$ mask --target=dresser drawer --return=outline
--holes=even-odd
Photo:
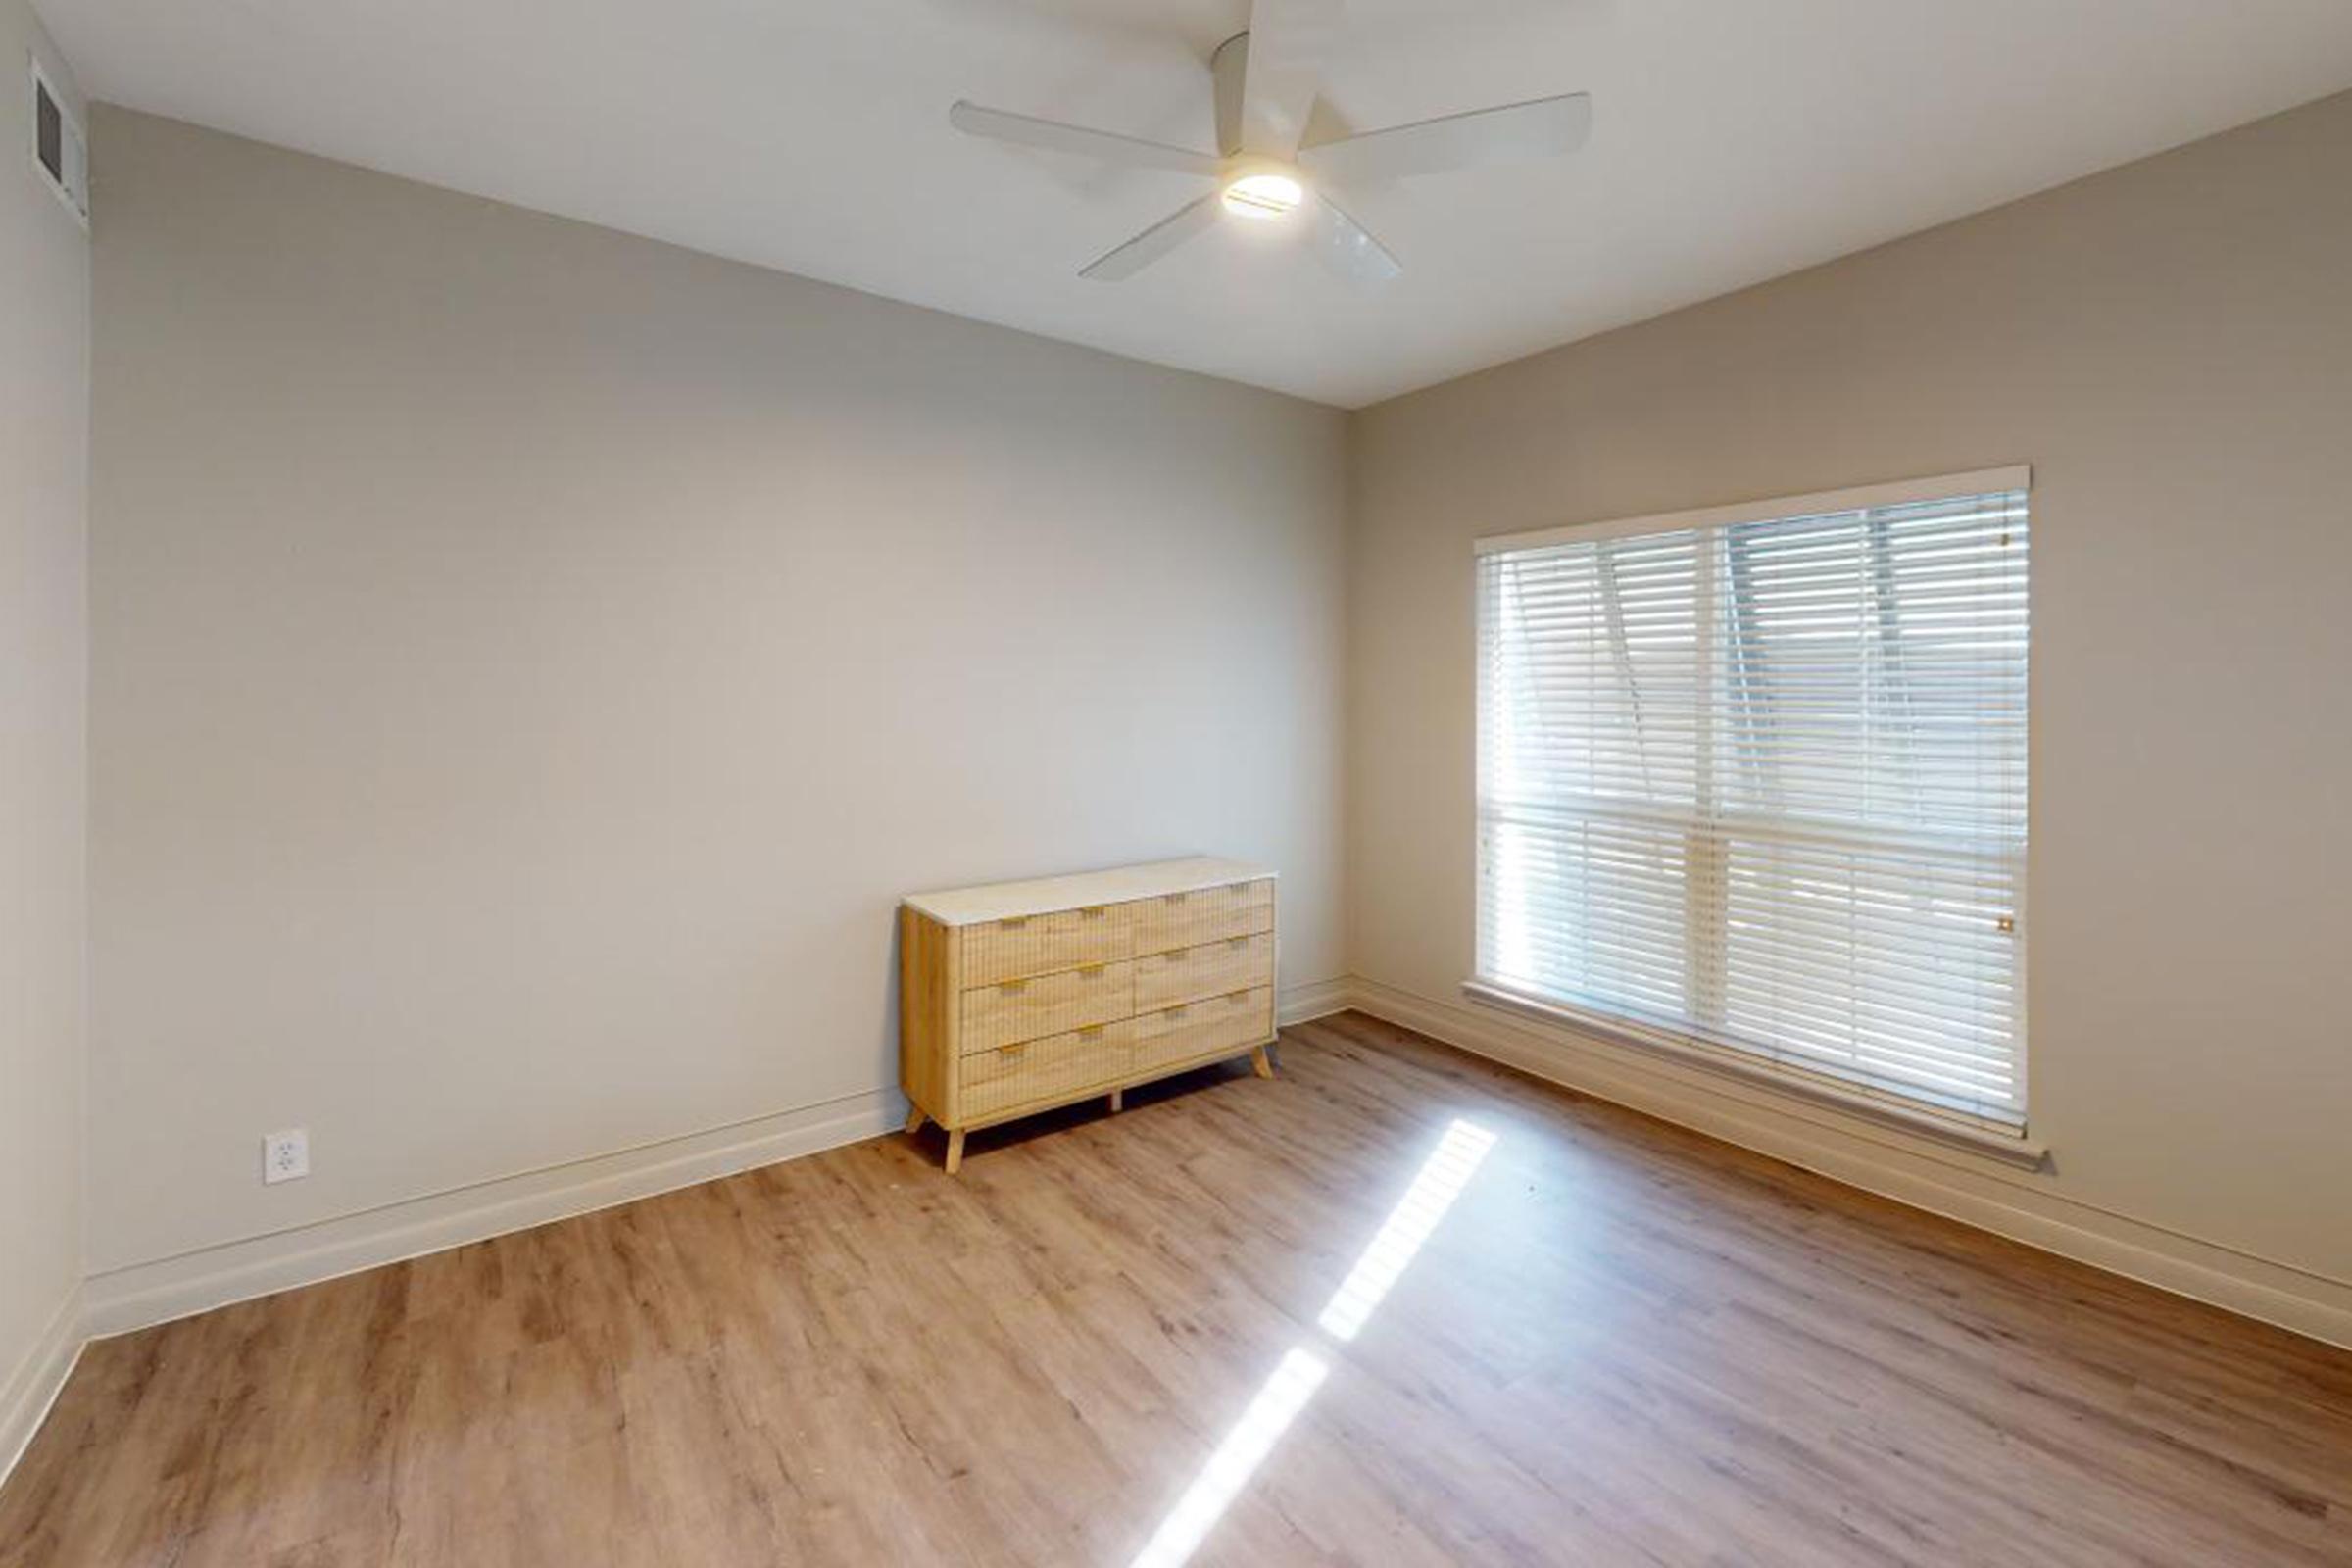
[[[966,927],[961,934],[964,984],[978,986],[1123,959],[1130,956],[1131,906],[1114,903],[1021,918],[1005,919]]]
[[[962,992],[960,1025],[961,1051],[967,1054],[1127,1017],[1132,1011],[1129,962],[1095,964],[1034,978],[1009,980]]]
[[[1128,1074],[1132,1058],[1131,1023],[1122,1020],[1002,1047],[960,1058],[959,1107],[962,1118],[982,1117],[1000,1109],[1109,1083]]]
[[[1272,1035],[1271,987],[1261,986],[1143,1013],[1135,1019],[1132,1047],[1132,1071],[1140,1073],[1222,1054],[1229,1054],[1265,1042]]]
[[[1140,1013],[1173,1004],[1272,983],[1274,964],[1273,937],[1269,933],[1222,940],[1147,956],[1133,961],[1134,1010]]]
[[[1126,906],[1132,911],[1132,953],[1144,955],[1273,929],[1274,884],[1270,879],[1212,887],[1141,900]]]

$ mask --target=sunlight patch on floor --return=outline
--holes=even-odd
[[[1329,1372],[1328,1363],[1305,1349],[1290,1350],[1133,1563],[1133,1568],[1177,1568],[1189,1559]]]
[[[1204,1540],[1331,1371],[1328,1360],[1308,1349],[1296,1347],[1287,1353],[1133,1562],[1130,1568],[1181,1568]],[[1317,1326],[1338,1341],[1352,1341],[1432,1235],[1497,1141],[1495,1133],[1457,1117],[1320,1314]]]
[[[1472,1123],[1456,1119],[1318,1318],[1319,1327],[1339,1341],[1352,1340],[1436,1229],[1495,1143],[1496,1135]]]

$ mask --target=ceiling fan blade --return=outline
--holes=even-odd
[[[1343,180],[1370,180],[1437,173],[1496,162],[1560,155],[1578,149],[1588,139],[1592,122],[1590,95],[1578,93],[1441,118],[1371,132],[1307,148],[1298,153],[1298,164],[1317,176]]]
[[[1243,130],[1243,103],[1250,37],[1246,31],[1226,39],[1212,55],[1211,66],[1217,149],[1221,157],[1230,158],[1242,152]]]
[[[1288,161],[1298,153],[1322,80],[1325,63],[1336,43],[1345,14],[1344,0],[1254,0],[1248,39],[1241,113],[1241,144],[1247,153]]]
[[[1336,274],[1350,281],[1370,283],[1389,281],[1401,273],[1401,264],[1362,225],[1326,196],[1317,193],[1314,228],[1309,241],[1319,261]]]
[[[1081,270],[1080,276],[1097,281],[1120,281],[1136,273],[1216,224],[1221,214],[1220,199],[1214,192],[1188,205],[1100,258]]]
[[[1208,154],[958,101],[951,109],[949,119],[956,128],[972,135],[1092,158],[1123,166],[1156,168],[1213,177],[1221,172],[1220,160]]]

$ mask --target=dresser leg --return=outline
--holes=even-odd
[[[1276,1075],[1266,1048],[1261,1046],[1252,1050],[1251,1054],[1252,1068],[1257,1077],[1270,1080]]]
[[[910,1107],[905,1130],[909,1136],[919,1132],[926,1119],[925,1113],[918,1104]]]
[[[965,1139],[965,1134],[961,1129],[950,1131],[948,1150],[945,1166],[947,1174],[954,1175],[958,1173],[962,1160]]]
[[[1113,1114],[1119,1113],[1123,1108],[1123,1088],[1117,1088],[1109,1092],[1108,1099],[1109,1111]]]

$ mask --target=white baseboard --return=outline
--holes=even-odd
[[[86,1284],[82,1333],[96,1337],[124,1333],[205,1310],[528,1228],[882,1134],[902,1125],[905,1102],[893,1091],[876,1091],[710,1133],[693,1135],[324,1221],[284,1232],[95,1273]],[[1288,988],[1278,1000],[1278,1017],[1287,1025],[1348,1007],[1352,988],[1343,979]]]
[[[66,1294],[39,1337],[0,1386],[0,1483],[4,1483],[44,1420],[86,1343],[83,1321],[82,1288],[77,1285]]]
[[[1668,1063],[1601,1039],[1455,1002],[1438,1001],[1355,976],[1342,985],[1348,1006],[1544,1079],[1750,1149],[1869,1192],[2087,1264],[2352,1349],[2352,1284],[2151,1225],[2065,1196],[2043,1179],[1836,1110]]]
[[[902,1125],[905,1102],[896,1092],[878,1090],[705,1133],[691,1135],[250,1239],[91,1275],[84,1292],[84,1332],[95,1338],[123,1333],[239,1301],[529,1228],[876,1136]]]
[[[2352,1285],[2163,1230],[2034,1186],[1995,1164],[1823,1108],[1678,1069],[1607,1042],[1352,977],[1290,988],[1279,998],[1278,1018],[1289,1025],[1353,1008],[1545,1079],[1726,1140],[1887,1198],[2333,1344],[2352,1348]],[[895,1092],[878,1090],[704,1134],[694,1135],[94,1275],[63,1304],[42,1339],[0,1389],[0,1452],[12,1465],[54,1399],[84,1342],[569,1217],[879,1135],[901,1125],[904,1103]]]
[[[1301,1023],[1348,1009],[1351,1004],[1352,985],[1349,979],[1342,977],[1286,988],[1278,997],[1277,1021],[1281,1027]]]

